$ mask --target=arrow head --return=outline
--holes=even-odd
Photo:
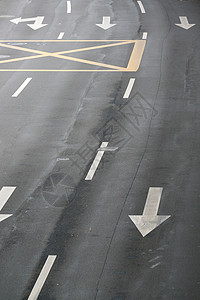
[[[35,30],[39,29],[48,25],[49,24],[27,24],[27,26],[28,26],[34,30]]]
[[[1,222],[8,218],[12,216],[12,214],[0,214],[0,222]]]
[[[117,24],[107,24],[104,23],[100,24],[96,24],[97,26],[105,30],[106,30],[116,25]]]
[[[16,18],[9,21],[15,24],[18,24],[21,20],[21,16],[20,18]]]
[[[140,215],[129,215],[130,218],[142,235],[144,237],[147,235],[156,228],[169,218],[171,217],[169,216],[156,216],[144,215],[146,216]]]
[[[196,25],[197,24],[175,24],[175,25],[187,30]]]

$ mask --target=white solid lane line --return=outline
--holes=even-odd
[[[57,256],[53,255],[49,255],[47,259],[38,278],[36,282],[28,299],[29,300],[36,300],[38,297],[46,280],[53,265]]]
[[[67,13],[70,14],[72,10],[72,8],[71,1],[67,1]]]
[[[108,144],[108,142],[102,142],[102,143],[93,162],[87,175],[85,179],[86,180],[92,180],[95,173],[102,158],[104,154],[105,150],[103,151],[102,152],[101,148],[106,148]]]
[[[135,82],[135,78],[131,78],[129,81],[129,83],[126,90],[124,95],[123,98],[127,98],[125,99],[129,98],[131,92]]]
[[[65,33],[66,32],[61,32],[58,37],[57,39],[62,39]]]
[[[27,78],[17,90],[12,96],[13,97],[18,97],[21,92],[22,92],[32,79],[33,78]]]
[[[146,40],[148,35],[148,34],[149,33],[145,32],[144,31],[142,39]]]
[[[9,199],[15,190],[17,188],[15,187],[4,186],[1,190],[0,193],[0,212],[4,206]]]
[[[142,2],[143,1],[137,1],[138,4],[140,8],[142,14],[143,12],[143,14],[146,13],[144,6]]]

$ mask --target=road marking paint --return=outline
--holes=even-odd
[[[12,96],[13,97],[18,97],[21,92],[22,92],[32,79],[33,78],[27,78],[18,89]]]
[[[57,39],[59,40],[62,39],[65,33],[66,32],[61,32],[58,37]]]
[[[131,78],[129,81],[127,88],[123,97],[125,99],[129,98],[131,92],[135,82],[135,78]]]
[[[0,15],[0,18],[10,18],[14,17],[14,15]]]
[[[22,19],[21,17],[19,18],[13,19],[9,21],[15,24],[18,24],[22,22],[36,21],[33,23],[35,24],[27,24],[27,26],[28,26],[34,30],[35,30],[39,29],[48,25],[49,24],[44,24],[42,23],[44,19],[44,16],[39,16],[31,18],[26,18]]]
[[[105,150],[103,151],[98,149],[97,155],[96,156],[94,160],[86,177],[85,180],[92,180],[95,173],[104,154]],[[99,147],[102,148],[103,148],[107,147],[108,143],[109,142],[102,142],[101,146]]]
[[[34,55],[26,57],[4,60],[0,61],[0,64],[4,63],[15,62],[30,59],[45,57],[53,57],[60,58],[73,61],[91,65],[114,69],[113,71],[117,70],[125,72],[136,72],[139,68],[145,47],[146,41],[144,40],[132,40],[120,41],[113,44],[114,40],[110,40],[111,44],[97,46],[77,49],[58,52],[53,53],[36,50],[17,46],[11,45],[7,43],[10,41],[0,41],[0,47],[4,47],[6,48],[19,50],[32,53],[36,53],[40,55]],[[80,52],[97,49],[118,46],[126,44],[134,44],[133,48],[128,65],[126,68],[111,65],[87,60],[71,57],[64,55],[60,55],[62,54]],[[110,70],[80,70],[86,72],[105,72]],[[61,71],[61,72],[66,71],[64,72],[73,71],[80,71],[75,69],[71,70],[56,70],[56,72]],[[50,40],[56,42],[54,41],[74,42],[69,40]],[[11,69],[0,69],[0,71],[11,71]],[[92,40],[86,40],[83,42],[92,42]],[[16,71],[22,71],[17,69],[13,69]],[[109,42],[109,39],[104,41]],[[50,70],[42,70],[45,71],[52,71]],[[101,40],[95,41],[102,42]],[[37,71],[34,68],[33,71]],[[75,42],[79,42],[78,40]]]
[[[17,188],[15,187],[4,186],[1,190],[0,193],[0,212],[4,206],[9,199],[15,190]]]
[[[13,193],[15,191],[16,187],[12,187],[6,186],[2,188],[0,192],[0,211],[2,210],[4,206],[7,202]],[[6,219],[12,216],[12,214],[0,214],[0,222],[1,222]]]
[[[111,28],[117,24],[111,24],[111,19],[110,21],[111,17],[109,16],[103,16],[103,20],[101,24],[96,24],[97,26],[105,30],[109,29],[110,28]]]
[[[138,69],[140,65],[144,51],[146,43],[146,40],[138,40],[135,44],[131,55],[130,58],[127,68],[127,70],[136,72]]]
[[[47,259],[38,278],[34,286],[28,299],[29,300],[36,300],[38,297],[47,278],[54,263],[57,256],[53,255],[49,255]]]
[[[67,13],[70,14],[72,10],[72,8],[71,1],[67,1]]]
[[[57,158],[57,161],[69,161],[71,159],[67,158]]]
[[[142,2],[143,1],[137,1],[138,4],[140,8],[142,14],[143,12],[143,14],[146,13],[144,6]]]
[[[144,31],[142,39],[146,40],[148,35],[148,34],[149,33],[145,32]]]
[[[74,61],[92,65],[105,67],[108,68],[120,70],[126,70],[126,68],[111,65],[102,63],[95,62],[87,60],[72,57],[61,55],[62,54],[70,53],[79,52],[97,49],[111,47],[127,44],[132,44],[135,42],[135,44],[133,51],[135,53],[136,50],[134,50],[136,48],[138,48],[137,45],[138,42],[143,42],[145,41],[127,41],[125,42],[115,43],[107,45],[103,45],[78,49],[64,51],[52,53],[36,50],[26,48],[22,47],[16,46],[0,43],[0,46],[3,47],[12,49],[21,50],[26,52],[37,53],[41,55],[27,57],[21,58],[12,59],[1,61],[0,60],[0,64],[3,63],[18,61],[36,58],[46,57],[50,56],[51,57],[62,58],[62,59]]]
[[[100,149],[99,147],[97,151],[113,152],[114,152],[120,148],[118,147],[100,147]]]
[[[197,24],[190,24],[187,17],[185,16],[181,16],[179,17],[180,21],[180,24],[175,24],[175,25],[187,30],[191,28]]]
[[[144,237],[160,225],[169,218],[170,218],[170,215],[165,216],[163,215],[157,215],[161,199],[161,197],[163,189],[162,187],[150,187],[149,190],[146,201],[145,206],[143,211],[143,215],[129,215],[130,218],[135,225],[141,233],[143,237]]]
[[[64,40],[58,41],[54,39],[55,40],[0,40],[1,44],[2,42],[6,43],[21,42],[25,43],[23,42],[29,42],[33,43],[40,42],[57,42],[55,43],[62,42],[67,42],[71,43],[84,42],[133,42],[131,43],[139,41],[137,40],[124,40],[122,39],[118,40],[112,39],[114,40],[107,40],[109,39],[105,40]]]

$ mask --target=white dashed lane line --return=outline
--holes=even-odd
[[[63,37],[65,33],[66,32],[61,32],[58,37],[57,39],[61,40]]]
[[[142,39],[146,40],[148,35],[148,33],[146,32],[144,32],[142,38]]]
[[[38,278],[36,282],[28,299],[29,300],[37,300],[38,297],[47,278],[54,263],[57,256],[53,255],[49,255],[47,259]]]
[[[67,1],[67,12],[69,15],[72,11],[72,8],[71,1]]]
[[[137,1],[138,4],[140,8],[142,14],[143,12],[143,14],[146,13],[144,6],[142,2],[143,1]]]
[[[129,98],[131,92],[135,82],[135,78],[131,78],[129,81],[129,83],[126,90],[124,95],[123,98],[125,99]]]
[[[87,181],[92,180],[95,173],[104,154],[105,150],[104,147],[105,149],[108,145],[108,142],[103,142],[98,150],[97,154],[93,162],[87,175],[85,179]]]
[[[32,79],[33,78],[27,78],[17,90],[12,96],[13,97],[18,97],[21,92],[22,92]]]

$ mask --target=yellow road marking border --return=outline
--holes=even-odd
[[[27,60],[44,57],[54,57],[73,61],[96,66],[108,68],[103,70],[73,69],[68,70],[58,69],[59,70],[53,69],[0,69],[0,72],[8,72],[12,71],[23,72],[110,72],[114,72],[118,71],[123,72],[136,72],[139,68],[145,47],[146,43],[146,40],[0,40],[0,47],[3,47],[17,50],[31,53],[35,53],[39,54],[26,57],[11,59],[0,61],[0,64],[25,60]],[[80,52],[98,49],[103,48],[107,48],[126,44],[134,44],[134,45],[129,61],[128,66],[125,68],[113,65],[106,64],[68,56],[61,54]],[[109,42],[112,44],[96,46],[71,50],[56,52],[53,53],[37,50],[21,47],[21,46],[5,44],[6,43],[21,43],[23,42],[29,43],[42,42],[48,42],[46,43],[55,42],[68,42],[72,43],[85,42]]]

